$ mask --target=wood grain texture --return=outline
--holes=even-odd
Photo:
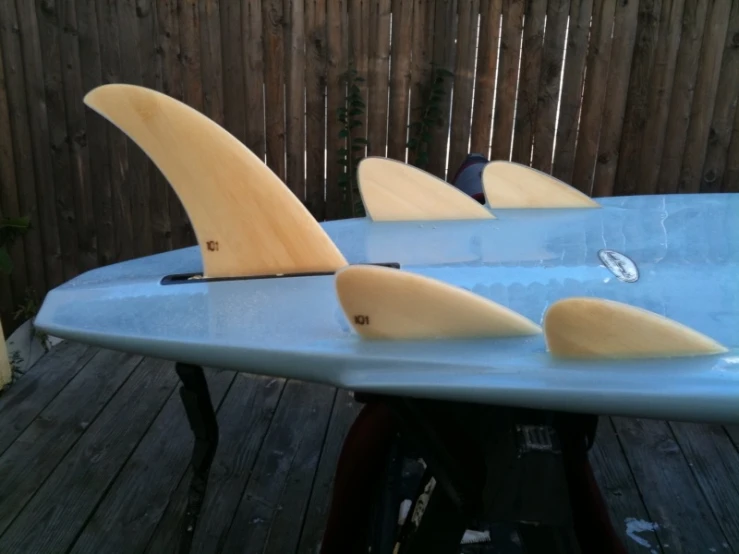
[[[290,0],[286,3],[285,16],[286,53],[285,62],[286,91],[285,110],[286,183],[293,193],[301,202],[305,201],[305,34],[304,4],[306,0]]]
[[[560,110],[556,139],[557,143],[554,158],[552,175],[561,180],[568,183],[572,182],[578,130],[585,80],[585,66],[588,51],[591,19],[593,12],[593,0],[572,0],[570,6],[570,18],[566,51],[566,60],[562,88]]]
[[[486,165],[482,174],[483,186],[487,203],[492,209],[517,208],[598,208],[599,204],[575,188],[541,171],[522,164],[502,161],[495,161]]]
[[[615,9],[612,44],[608,55],[610,59],[608,77],[606,83],[606,94],[602,99],[603,103],[602,130],[596,152],[594,172],[591,189],[593,196],[601,197],[613,195],[619,160],[627,161],[619,157],[619,147],[621,139],[630,77],[630,65],[635,45],[639,2],[618,2]]]
[[[725,178],[722,187],[722,192],[739,192],[739,109],[737,109],[735,115],[731,141],[729,147]]]
[[[538,96],[537,115],[534,137],[533,167],[547,173],[551,173],[555,146],[555,134],[560,97],[563,64],[564,64],[563,54],[566,50],[565,37],[569,14],[570,0],[549,0],[547,14],[546,33],[543,47]]]
[[[701,179],[714,108],[730,14],[730,3],[723,1],[709,2],[709,9],[707,14],[704,35],[696,79],[690,121],[688,128],[677,191],[681,193],[694,193],[700,191]]]
[[[235,379],[218,413],[219,425],[219,447],[214,458],[198,525],[193,537],[192,551],[205,554],[218,552],[226,540],[244,491],[253,474],[257,458],[262,448],[265,437],[273,422],[275,411],[283,396],[286,380],[238,374]]]
[[[473,104],[473,115],[471,131],[471,151],[480,153],[486,157],[490,155],[492,132],[493,104],[496,86],[496,78],[498,62],[498,45],[500,34],[501,16],[503,0],[480,0],[480,26],[476,76],[475,94]]]
[[[464,289],[452,286],[437,280],[400,270],[376,266],[364,266],[354,265],[342,269],[336,273],[336,286],[337,294],[346,318],[358,334],[366,339],[413,340],[514,336],[532,335],[542,332],[538,325],[514,311]]]
[[[68,552],[72,554],[95,554],[103,551],[109,554],[126,554],[132,552],[142,552],[152,538],[176,488],[189,466],[192,443],[191,429],[179,394],[174,393],[168,398],[164,406],[128,459],[105,496]],[[212,403],[216,412],[234,379],[234,372],[218,370],[206,370],[205,375],[208,383]],[[163,551],[177,551],[175,544],[171,543]],[[164,371],[174,371],[170,364]]]
[[[194,226],[201,252],[206,276],[232,276],[333,270],[346,263],[340,252],[303,205],[264,163],[228,132],[195,110],[165,95],[144,88],[127,85],[107,85],[96,89],[86,96],[85,102],[133,138],[159,167],[181,199]]]
[[[245,91],[245,98],[241,101],[245,103],[245,145],[259,157],[265,160],[266,145],[264,84],[265,80],[264,69],[264,51],[262,2],[258,0],[242,0],[241,17]]]
[[[84,432],[85,427],[95,420],[124,382],[142,360],[141,356],[136,356],[99,350],[92,359],[65,387],[0,457],[0,469],[4,478],[0,482],[0,493],[4,501],[0,505],[0,536],[7,529],[37,491]]]
[[[412,50],[410,96],[410,123],[421,121],[424,112],[429,84],[431,77],[431,66],[430,61],[433,55],[432,33],[428,33],[426,29],[433,28],[435,14],[434,0],[414,0],[414,6],[412,28]],[[412,153],[409,148],[408,161],[412,164],[417,164],[418,153]]]
[[[460,0],[435,0],[434,8],[435,12],[434,18],[432,60],[436,67],[455,73],[457,63],[455,43],[458,29],[458,14],[457,5]],[[445,78],[440,88],[444,91],[442,97],[438,102],[438,106],[441,113],[437,120],[437,125],[431,129],[431,141],[428,148],[429,156],[427,170],[442,179],[446,179],[448,158],[451,117],[450,111],[452,104],[453,78]],[[464,0],[467,4],[472,0]]]
[[[165,362],[147,359],[140,364],[99,416],[90,425],[82,436],[67,453],[0,539],[0,550],[20,552],[45,551],[65,551],[82,529],[129,456],[174,390],[177,378],[174,371],[165,371]],[[44,527],[37,526],[40,519],[45,521]],[[112,425],[120,421],[126,421],[126,425]]]
[[[469,151],[473,93],[475,78],[475,53],[479,12],[479,0],[470,0],[466,2],[458,2],[458,16],[456,54],[456,61],[454,73],[452,108],[450,127],[450,133],[449,160],[448,165],[450,180],[461,165]]]
[[[648,119],[656,115],[647,111],[650,80],[654,66],[658,35],[662,0],[640,0],[636,24],[635,46],[628,69],[629,74],[626,106],[624,114],[619,147],[617,156],[623,163],[618,162],[613,194],[635,194],[641,177],[639,173],[640,163],[629,163],[630,160],[639,160],[643,145],[644,136],[642,132],[646,125]],[[618,53],[619,57],[623,55],[622,51]]]
[[[610,57],[613,39],[614,13],[616,6],[616,0],[595,1],[593,12],[593,19],[590,42],[586,65],[586,80],[584,86],[579,128],[572,175],[572,184],[581,191],[587,194],[598,195],[593,186],[593,178],[601,137],[601,126],[604,116],[604,100],[606,96]],[[618,53],[624,60],[627,56],[622,51]],[[629,5],[637,4],[632,1]]]
[[[502,31],[500,45],[500,60],[498,66],[498,85],[495,104],[494,117],[494,124],[491,152],[491,160],[510,160],[513,135],[514,110],[519,67],[520,45],[522,36],[524,4],[523,0],[504,0]]]
[[[84,366],[91,358],[96,351],[84,345],[64,341],[43,357],[24,374],[23,379],[3,393],[0,414],[3,424],[0,428],[0,455],[6,450],[38,415],[59,393]]]
[[[614,426],[649,515],[649,522],[655,523],[655,533],[665,552],[684,554],[689,554],[714,548],[719,552],[725,549],[723,543],[729,544],[712,513],[710,507],[697,484],[680,445],[671,431],[668,422],[639,419],[620,418],[613,418]]]
[[[223,124],[225,116],[224,112],[223,83],[223,67],[221,41],[220,14],[220,0],[201,0],[198,3],[199,9],[201,56],[201,66],[203,85],[203,106],[204,114],[219,124]]]
[[[245,486],[230,526],[223,538],[223,551],[292,552],[297,546],[305,507],[316,467],[335,393],[334,389],[291,380],[286,382],[282,395]],[[207,547],[206,552],[213,551]]]
[[[654,57],[654,63],[647,92],[647,104],[644,126],[638,130],[643,136],[643,144],[635,189],[638,194],[652,194],[656,191],[660,168],[659,162],[662,158],[667,123],[677,57],[685,0],[663,0],[657,33],[657,42]]]
[[[321,222],[326,216],[326,207],[324,202],[326,181],[325,174],[325,151],[327,147],[325,125],[326,121],[327,53],[327,11],[326,0],[306,0],[305,8],[306,12],[306,120],[306,205],[315,218]],[[329,112],[328,117],[333,117]]]
[[[0,322],[0,391],[4,389],[11,381],[12,377],[11,367],[6,344],[6,337],[3,328],[2,322]]]
[[[384,157],[387,153],[388,135],[388,100],[389,88],[391,0],[369,0],[370,17],[368,21],[369,29],[369,46],[368,86],[371,91],[367,108],[367,125],[368,143],[367,154],[371,156],[379,155]]]
[[[679,323],[649,311],[615,301],[592,298],[569,298],[555,302],[549,307],[544,318],[544,329],[548,348],[553,355],[560,357],[585,358],[642,358],[708,355],[726,352],[727,349],[712,339]]]
[[[362,200],[369,216],[375,221],[413,221],[477,219],[489,219],[494,217],[488,210],[474,199],[450,184],[427,172],[409,164],[386,158],[370,157],[362,160],[357,167],[357,179]]]
[[[708,4],[708,0],[685,0],[682,22],[680,43],[677,59],[669,110],[670,116],[667,122],[664,145],[660,165],[660,172],[655,192],[662,194],[677,192],[682,160],[691,113],[691,108],[695,87],[695,80],[698,71],[702,39],[705,25]]]
[[[707,144],[704,166],[702,170],[700,191],[710,193],[721,192],[724,188],[724,174],[728,163],[737,163],[736,157],[729,157],[729,148],[739,100],[739,2],[733,2],[726,35],[719,81],[717,85],[714,109]]]
[[[0,27],[0,217],[21,217],[19,186],[22,182],[17,179],[15,164],[15,149],[11,127],[11,117],[7,90],[11,81],[6,80],[3,53],[2,29]],[[11,318],[15,310],[15,306],[21,302],[25,293],[25,287],[29,280],[26,263],[26,252],[24,246],[25,241],[21,239],[6,248],[13,265],[13,270],[9,277],[3,276],[0,280],[0,322],[5,321],[6,334],[12,333],[15,327]]]
[[[285,90],[286,82],[284,65],[287,45],[285,44],[284,21],[285,15],[284,11],[283,0],[261,0],[262,11],[264,54],[265,131],[266,139],[266,161],[269,166],[282,181],[286,180],[286,172],[285,147],[286,143],[285,130]]]
[[[542,50],[545,33],[545,22],[547,14],[547,1],[527,0],[525,8],[521,60],[521,66],[517,97],[516,114],[514,127],[513,148],[511,160],[517,163],[530,165],[533,146],[533,137],[536,121],[538,98],[538,92],[541,69]]]
[[[348,60],[349,28],[347,0],[329,0],[327,4],[327,71],[326,103],[327,107],[326,140],[326,219],[335,219],[341,217],[343,200],[342,191],[339,185],[339,176],[342,168],[339,164],[339,148],[346,148],[346,140],[339,137],[341,125],[338,119],[338,111],[344,102],[345,94],[342,78]]]
[[[390,81],[387,150],[387,157],[406,162],[406,146],[408,134],[408,123],[410,104],[411,61],[412,57],[407,54],[412,51],[413,35],[414,0],[393,0],[391,5],[392,19],[391,57],[392,59]]]

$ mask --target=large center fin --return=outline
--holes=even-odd
[[[180,199],[192,224],[201,250],[205,277],[228,277],[333,271],[347,264],[343,255],[303,204],[263,161],[221,126],[187,105],[157,91],[133,85],[109,84],[94,89],[85,96],[85,103],[117,126],[142,148],[162,172]]]
[[[364,205],[371,219],[375,221],[418,221],[441,220],[493,219],[494,216],[488,209],[471,197],[447,182],[421,169],[394,159],[378,157],[368,157],[360,161],[357,167],[357,179],[360,192]]]
[[[674,357],[715,354],[728,351],[725,347],[708,337],[688,327],[650,311],[618,302],[598,298],[576,297],[557,301],[547,311],[544,318],[544,330],[548,347],[552,354],[559,357],[602,359]]]
[[[525,317],[501,305],[464,289],[433,279],[397,269],[365,265],[352,265],[339,270],[336,275],[336,288],[339,301],[346,316],[353,327],[361,337],[368,339],[412,340],[466,338],[507,337],[540,334],[541,328]]]
[[[525,165],[506,161],[493,161],[486,165],[482,174],[483,186],[486,200],[491,209],[518,208],[596,208],[601,207],[596,201],[575,188],[548,174]]]

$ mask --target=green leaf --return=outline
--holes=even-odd
[[[345,138],[349,136],[349,133],[347,129],[341,129],[338,136],[340,137],[338,138]]]
[[[342,147],[343,148],[339,148],[338,151],[339,155],[346,156],[344,155],[348,154],[348,150],[346,148]]]
[[[363,113],[364,112],[360,109],[356,108],[352,108],[349,112],[349,115],[352,116],[362,115]]]

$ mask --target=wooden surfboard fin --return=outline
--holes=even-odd
[[[505,161],[494,161],[487,164],[482,172],[483,187],[487,204],[491,209],[524,208],[542,209],[547,208],[600,208],[597,202],[577,189],[546,173],[522,164]]]
[[[357,178],[360,194],[366,210],[370,218],[375,221],[415,221],[448,220],[490,219],[496,218],[487,208],[471,197],[447,182],[419,168],[394,159],[379,157],[369,157],[361,160],[357,167]]]
[[[613,359],[676,357],[717,354],[728,351],[725,347],[708,337],[678,322],[644,309],[615,301],[585,297],[574,297],[555,302],[545,313],[543,326],[548,348],[553,356],[568,358]]]
[[[110,84],[95,88],[84,97],[85,104],[113,123],[142,148],[168,180],[182,203],[193,226],[203,259],[204,277],[230,277],[334,271],[347,264],[343,255],[311,214],[291,191],[264,162],[222,127],[196,110],[166,95],[144,87],[124,84]]]
[[[428,277],[393,268],[365,265],[349,265],[336,272],[336,290],[340,304],[351,325],[363,339],[413,340],[467,338],[509,337],[540,334],[541,327],[516,312],[474,293]]]

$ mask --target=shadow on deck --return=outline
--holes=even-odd
[[[0,398],[0,550],[3,554],[58,553],[171,553],[179,550],[191,475],[189,465],[193,437],[178,393],[179,382],[172,363],[65,342],[53,349]],[[220,426],[220,439],[191,553],[244,552],[317,553],[328,508],[333,473],[342,441],[360,407],[347,392],[324,386],[223,371],[206,371]],[[590,456],[616,527],[630,553],[739,553],[739,428],[619,418],[603,418]]]

